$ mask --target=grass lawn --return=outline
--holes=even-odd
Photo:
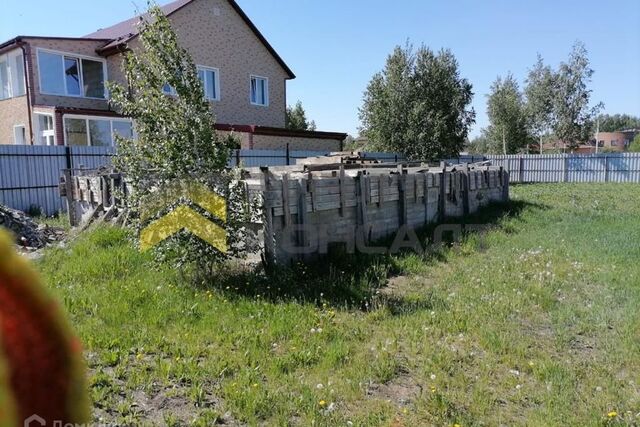
[[[485,233],[468,235],[460,244],[426,255],[405,254],[367,259],[340,257],[334,262],[282,271],[269,280],[257,274],[223,271],[215,281],[192,285],[174,269],[154,264],[149,255],[137,253],[122,230],[106,228],[87,233],[65,249],[50,249],[37,266],[54,292],[63,301],[86,348],[95,420],[132,424],[209,424],[326,425],[640,425],[640,186],[621,184],[550,184],[512,187],[513,204],[507,211],[487,210],[473,221],[490,220],[494,227]]]

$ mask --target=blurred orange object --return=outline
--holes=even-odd
[[[0,427],[20,425],[31,416],[36,426],[44,422],[54,426],[54,422],[78,424],[87,423],[90,416],[84,364],[80,342],[75,337],[61,309],[42,284],[38,276],[29,263],[13,250],[12,241],[7,234],[0,230]]]

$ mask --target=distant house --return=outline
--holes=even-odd
[[[640,129],[631,129],[614,132],[599,132],[597,135],[597,151],[618,152],[622,152],[627,151],[630,144],[636,135],[640,133]],[[596,135],[589,142],[580,144],[573,152],[578,153],[596,153]],[[556,142],[545,143],[543,147],[545,151],[570,151],[561,140]]]
[[[109,105],[105,82],[111,80],[126,84],[122,66],[124,51],[140,49],[138,16],[81,37],[51,37],[19,36],[0,44],[0,144],[69,145],[109,146],[113,144],[113,134],[133,135],[133,121],[121,115]],[[242,148],[285,148],[335,151],[340,149],[346,133],[285,130],[286,82],[296,76],[234,0],[178,0],[162,7],[178,36],[180,43],[189,51],[195,62],[204,87],[204,95],[208,99],[221,131],[234,131],[240,136]],[[174,90],[166,84],[162,90],[170,97]]]

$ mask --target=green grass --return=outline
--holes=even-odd
[[[154,264],[148,255],[137,253],[124,231],[105,227],[80,237],[67,249],[50,249],[38,265],[49,285],[63,301],[86,348],[96,420],[138,424],[207,425],[216,422],[280,425],[485,425],[638,425],[640,416],[640,186],[613,184],[555,184],[512,187],[513,205],[507,210],[486,210],[472,221],[490,221],[492,228],[483,234],[469,234],[461,243],[427,255],[404,254],[391,257],[338,257],[338,261],[280,271],[268,279],[252,272],[220,271],[216,279],[194,287],[178,271]],[[391,286],[377,290],[393,275]]]

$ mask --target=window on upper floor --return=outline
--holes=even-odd
[[[264,106],[268,106],[269,101],[268,86],[268,79],[264,77],[255,76],[251,75],[250,78],[250,100],[251,104],[255,105]]]
[[[25,79],[23,55],[21,50],[17,50],[4,55],[0,55],[0,100],[25,95],[26,91],[25,86]]]
[[[105,60],[38,49],[38,64],[40,88],[42,94],[105,99],[106,64]]]
[[[200,66],[197,67],[199,77],[202,83],[204,91],[205,98],[208,100],[220,100],[219,70],[215,68]]]
[[[220,100],[219,70],[215,68],[197,65],[197,70],[198,76],[202,83],[205,98],[208,100],[213,100],[217,101]],[[167,95],[176,96],[178,95],[174,87],[167,83],[165,83],[162,88],[162,92]]]

